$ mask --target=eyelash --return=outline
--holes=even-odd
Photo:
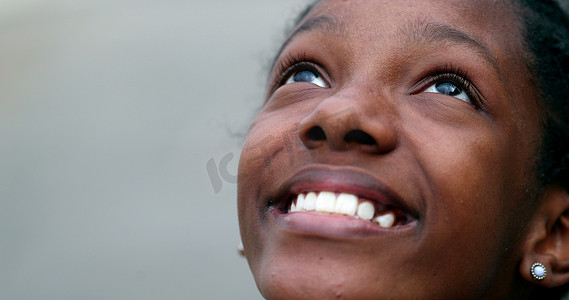
[[[307,57],[306,52],[301,54],[295,55],[289,54],[282,60],[278,64],[275,69],[273,80],[272,79],[273,84],[271,88],[271,92],[273,92],[281,86],[285,84],[286,80],[295,72],[302,70],[309,70],[319,74],[321,73],[316,66],[317,64]]]
[[[438,82],[449,81],[455,84],[465,92],[472,101],[474,106],[478,109],[483,109],[481,101],[475,88],[471,82],[467,79],[468,75],[463,70],[452,65],[446,65],[442,67],[434,70],[429,76],[422,80],[419,85],[427,87]],[[423,88],[421,91],[425,90]]]

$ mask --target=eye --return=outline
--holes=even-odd
[[[311,70],[305,69],[298,71],[294,73],[286,80],[285,84],[290,84],[300,82],[304,82],[311,83],[323,88],[328,88],[328,86],[321,76],[315,72]]]
[[[472,104],[472,100],[467,91],[463,89],[458,85],[450,81],[440,81],[428,87],[424,92],[431,93],[437,93],[446,95],[454,97],[468,103]]]

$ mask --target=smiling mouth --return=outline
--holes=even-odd
[[[265,210],[284,232],[303,236],[312,235],[327,238],[365,238],[381,236],[391,232],[399,234],[412,232],[418,228],[421,207],[419,201],[405,200],[388,186],[374,176],[365,171],[352,167],[344,166],[312,165],[301,169],[289,179],[270,197],[266,198],[264,204]]]
[[[410,218],[401,210],[392,206],[386,206],[371,200],[359,197],[353,194],[347,193],[341,193],[326,191],[312,191],[301,193],[292,198],[288,207],[288,213],[306,212],[309,213],[335,215],[341,215],[370,222],[384,228],[391,228],[403,226],[409,223]]]

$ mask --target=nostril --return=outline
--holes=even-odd
[[[320,126],[316,126],[312,128],[306,133],[307,138],[311,139],[312,140],[318,140],[316,141],[326,140],[326,135],[322,128]]]
[[[344,137],[344,141],[349,143],[352,142],[368,145],[375,145],[376,143],[375,139],[371,136],[365,132],[361,130],[350,130]]]

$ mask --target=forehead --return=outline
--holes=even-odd
[[[517,33],[519,28],[516,18],[514,7],[510,1],[492,0],[424,0],[420,1],[412,0],[320,0],[308,14],[304,21],[318,15],[331,16],[340,23],[335,29],[340,28],[346,36],[368,37],[389,33],[395,28],[400,29],[401,23],[414,22],[434,22],[447,24],[453,27],[461,28],[468,32],[481,32],[488,39],[495,39],[504,40],[521,38]],[[331,29],[329,26],[318,26],[319,30]]]
[[[520,30],[521,26],[517,19],[514,6],[510,1],[490,0],[425,0],[421,1],[407,0],[321,0],[315,6],[300,22],[297,27],[289,36],[282,47],[281,53],[297,35],[307,32],[323,34],[326,39],[341,39],[354,51],[371,53],[379,48],[395,45],[404,49],[434,46],[444,47],[446,42],[458,42],[477,50],[485,60],[499,70],[501,65],[515,69],[515,74],[526,73],[525,57],[529,57],[524,50],[523,38]]]
[[[409,11],[417,11],[429,13],[433,13],[440,12],[441,15],[452,16],[449,12],[453,11],[459,14],[466,14],[474,16],[483,15],[487,17],[492,15],[503,16],[505,17],[504,13],[512,15],[514,7],[513,2],[506,0],[424,0],[420,1],[412,0],[319,0],[311,11],[335,11],[341,14],[344,13],[348,14],[353,11],[357,11],[366,12],[372,15],[394,13]],[[482,23],[488,20],[478,20]]]

